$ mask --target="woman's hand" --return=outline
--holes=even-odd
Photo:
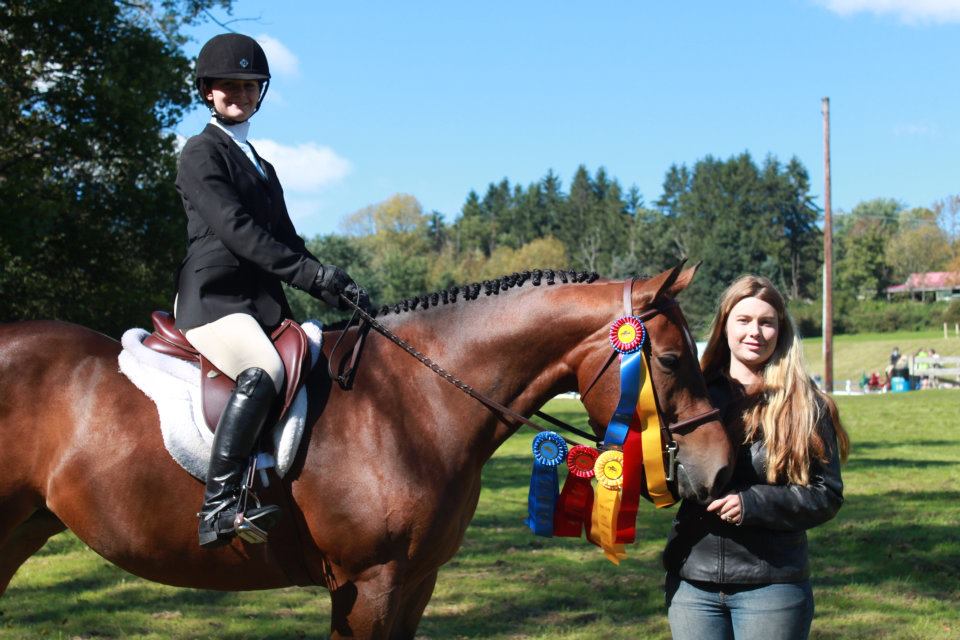
[[[346,311],[351,308],[340,299],[341,294],[352,300],[368,313],[373,310],[367,294],[344,270],[332,265],[321,265],[310,292],[310,294],[337,309]]]
[[[721,497],[711,502],[707,507],[707,511],[716,513],[723,521],[733,524],[739,524],[742,517],[742,502],[739,493],[732,493]]]

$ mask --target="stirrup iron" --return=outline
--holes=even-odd
[[[256,477],[257,465],[257,456],[251,456],[238,499],[237,512],[233,523],[236,534],[244,541],[255,544],[265,543],[268,538],[268,532],[246,517],[248,501],[251,496],[257,508],[261,505],[259,499],[252,489]]]

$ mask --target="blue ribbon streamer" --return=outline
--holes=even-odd
[[[632,353],[620,355],[620,383],[621,395],[617,406],[607,428],[604,438],[604,447],[613,447],[623,448],[629,430],[629,426],[638,402],[643,372],[643,353],[641,349]]]
[[[567,444],[560,435],[551,431],[538,433],[534,439],[532,448],[534,457],[528,500],[528,515],[527,524],[536,536],[553,537],[554,513],[559,494],[559,484],[556,467],[567,458]]]

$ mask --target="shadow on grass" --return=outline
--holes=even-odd
[[[138,587],[134,584],[125,584],[123,589],[116,588],[127,580],[129,576],[120,570],[105,569],[93,575],[86,575],[65,580],[51,586],[35,587],[21,586],[17,587],[17,598],[31,603],[30,609],[13,612],[18,624],[29,625],[59,622],[89,615],[92,610],[108,614],[114,611],[139,611],[146,615],[156,612],[190,606],[211,607],[226,610],[235,594],[231,592],[180,589],[160,592],[147,586]]]
[[[913,440],[891,441],[880,440],[872,441],[867,439],[861,441],[859,440],[855,442],[855,451],[881,449],[888,450],[892,447],[949,447],[956,446],[960,441],[956,440]]]
[[[851,456],[845,465],[844,471],[865,471],[899,467],[913,467],[924,468],[954,466],[960,465],[960,462],[949,460],[923,459],[892,457],[878,458],[856,457]]]
[[[817,583],[822,585],[859,584],[881,584],[907,580],[915,593],[937,598],[958,598],[957,585],[960,581],[960,545],[956,522],[931,522],[930,505],[959,504],[960,491],[892,491],[876,495],[859,495],[849,498],[835,521],[814,531],[811,553]]]
[[[529,486],[530,476],[533,464],[533,457],[532,453],[528,456],[500,454],[488,461],[483,470],[482,483],[484,491],[496,491],[504,489],[514,489],[525,486]]]

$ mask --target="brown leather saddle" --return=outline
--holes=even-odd
[[[144,340],[144,345],[158,352],[192,362],[199,362],[201,371],[201,392],[204,418],[210,431],[214,431],[223,410],[235,386],[235,382],[219,370],[192,346],[175,326],[173,315],[163,311],[154,311],[151,316],[155,331]],[[310,354],[307,337],[300,325],[290,319],[286,319],[269,335],[285,367],[285,381],[282,396],[283,402],[277,420],[285,415],[310,369]]]

